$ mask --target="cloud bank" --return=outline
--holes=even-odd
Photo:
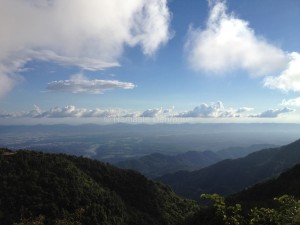
[[[61,108],[59,107],[50,108],[49,110],[45,110],[45,111],[41,109],[37,106],[35,106],[33,110],[26,112],[13,113],[1,114],[0,115],[1,118],[20,118],[24,117],[31,118],[65,118],[69,117],[82,118],[111,118],[118,117],[123,114],[124,114],[124,111],[120,109],[103,109],[95,108],[97,109],[76,108],[75,106],[71,105],[70,106],[66,106]]]
[[[259,114],[251,115],[250,116],[250,117],[267,118],[275,118],[279,116],[281,114],[285,113],[294,112],[295,110],[290,108],[284,107],[286,108],[278,109],[270,109],[263,112]]]
[[[183,117],[188,118],[186,117],[197,118],[223,118],[242,117],[241,113],[253,110],[252,108],[246,107],[241,108],[237,109],[229,108],[225,108],[222,102],[218,102],[209,104],[203,103],[199,106],[196,107],[192,110],[181,113],[178,114],[177,117]]]
[[[20,1],[2,0],[0,4],[0,25],[1,29],[0,36],[0,97],[12,89],[16,82],[15,76],[25,66],[28,61],[35,60],[51,61],[59,64],[76,66],[86,70],[99,70],[119,65],[118,60],[122,55],[125,46],[133,47],[139,45],[145,55],[151,56],[172,37],[169,30],[170,14],[167,4],[167,0],[131,0],[127,1],[119,0],[72,0],[42,0]]]
[[[79,74],[77,75],[73,75],[70,80],[66,80],[54,81],[48,83],[47,89],[51,91],[67,92],[85,94],[101,94],[106,91],[116,89],[132,89],[136,86],[132,83],[128,82],[123,82],[116,80],[100,80],[96,79],[94,80],[90,80],[86,77],[83,75]]]
[[[235,109],[233,108],[225,108],[222,102],[218,102],[209,104],[204,103],[196,107],[192,110],[184,112],[176,113],[173,112],[174,106],[170,109],[156,108],[152,109],[148,109],[142,112],[131,112],[125,109],[102,109],[98,108],[94,109],[78,108],[72,105],[67,106],[63,107],[54,107],[47,110],[43,110],[35,105],[33,110],[25,112],[0,113],[0,118],[170,118],[233,118],[275,118],[284,113],[294,112],[295,110],[287,107],[280,109],[270,109],[258,114],[247,114],[254,109],[253,108],[245,107]]]

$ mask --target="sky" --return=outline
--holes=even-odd
[[[300,19],[300,0],[294,0],[131,0],[125,1],[119,0],[0,0],[0,124],[96,123],[117,122],[165,122],[170,123],[193,122],[257,122],[300,123],[300,32],[298,28]]]

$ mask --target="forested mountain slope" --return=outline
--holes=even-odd
[[[242,158],[231,160],[225,160],[200,170],[191,172],[181,171],[176,173],[163,176],[157,179],[162,182],[171,186],[175,192],[180,195],[198,200],[201,193],[217,193],[225,196],[234,193],[275,176],[276,176],[300,162],[300,140],[299,140],[288,145],[277,148],[265,149],[251,154]]]
[[[21,151],[13,152],[2,149],[0,153],[0,220],[2,225],[9,225],[20,220],[20,218],[34,218],[40,215],[45,216],[45,224],[52,224],[59,219],[70,218],[78,209],[82,214],[79,221],[83,224],[129,225],[166,224],[182,224],[198,207],[195,202],[180,198],[168,188],[149,180],[137,172],[119,169],[101,162],[80,157],[69,156],[61,154],[48,154],[29,151]]]

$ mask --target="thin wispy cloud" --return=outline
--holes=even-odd
[[[106,91],[117,89],[132,89],[136,86],[132,83],[128,82],[123,82],[116,80],[101,80],[97,79],[91,80],[89,79],[85,76],[81,74],[77,74],[79,75],[73,75],[70,80],[65,80],[53,81],[49,83],[48,84],[47,89],[51,91],[60,92],[67,92],[85,94],[101,94],[105,92]]]
[[[63,65],[67,66],[70,65],[74,65],[82,69],[90,71],[94,71],[103,70],[112,67],[117,67],[121,65],[117,62],[107,62],[99,60],[95,58],[83,57],[85,56],[79,57],[73,57],[63,56],[59,55],[53,51],[47,50],[43,50],[37,51],[27,50],[27,55],[34,59],[37,59],[41,61],[49,61]]]
[[[289,112],[294,112],[295,110],[290,108],[284,107],[286,108],[276,109],[270,109],[258,114],[250,115],[249,117],[266,118],[277,118],[280,114],[291,113]]]
[[[15,76],[25,67],[27,62],[34,60],[50,61],[59,64],[76,66],[82,69],[95,71],[111,67],[119,66],[118,60],[122,56],[125,46],[134,47],[139,45],[145,55],[151,56],[172,37],[169,27],[171,17],[167,4],[167,0],[134,0],[129,2],[120,0],[84,0],[20,1],[2,0],[0,10],[0,82],[0,98],[13,88],[16,83]]]
[[[284,106],[299,107],[300,107],[300,97],[297,98],[285,100],[287,99],[284,99],[281,103],[281,105]]]

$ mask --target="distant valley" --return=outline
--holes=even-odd
[[[230,154],[237,151],[229,148],[238,146],[243,148],[256,144],[261,144],[282,145],[287,144],[299,138],[300,129],[300,125],[296,124],[192,124],[121,124],[96,125],[92,124],[78,125],[47,125],[25,126],[0,126],[0,147],[5,147],[13,149],[29,149],[47,152],[68,154],[87,157],[115,164],[120,161],[142,157],[150,154],[157,153],[168,155],[174,155],[190,151],[195,151],[199,152],[208,150],[215,152],[224,149],[228,149],[221,158],[233,158],[236,156]]]

